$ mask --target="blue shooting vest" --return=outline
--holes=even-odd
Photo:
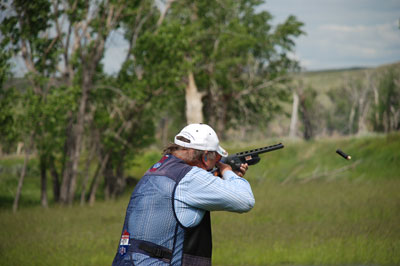
[[[180,181],[193,168],[181,160],[171,155],[166,155],[148,170],[136,186],[132,194],[127,208],[125,220],[121,236],[121,241],[113,262],[112,266],[127,265],[194,265],[211,265],[211,257],[212,247],[210,213],[206,212],[201,222],[196,227],[185,227],[179,222],[174,209],[175,190]]]

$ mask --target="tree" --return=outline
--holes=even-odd
[[[342,77],[343,83],[341,87],[332,89],[328,94],[333,104],[334,111],[328,118],[328,127],[331,132],[336,131],[345,134],[354,134],[361,135],[371,130],[379,132],[388,132],[399,129],[400,109],[398,104],[400,88],[398,78],[399,74],[395,66],[390,66],[371,70],[366,70],[362,72],[364,78],[347,75]]]
[[[21,134],[18,130],[16,123],[16,118],[15,113],[13,109],[17,101],[17,95],[14,87],[5,88],[4,84],[7,79],[11,76],[10,65],[9,61],[12,55],[12,53],[6,48],[7,44],[7,40],[0,39],[0,111],[0,156],[2,153],[2,144],[5,142],[13,142],[19,138]],[[13,212],[17,211],[19,205],[19,201],[26,172],[29,156],[30,151],[29,150],[30,142],[26,141],[24,146],[29,148],[25,152],[25,157],[23,166],[18,182],[16,193],[14,200],[13,207]]]
[[[344,83],[338,88],[332,89],[328,94],[333,104],[334,102],[334,109],[329,118],[329,128],[331,132],[336,131],[342,134],[354,134],[358,133],[359,117],[360,112],[365,108],[365,103],[369,101],[368,94],[368,89],[364,86],[363,82],[356,77],[347,75],[342,77]]]
[[[101,158],[98,172],[105,176],[105,198],[113,198],[122,192],[125,187],[124,167],[144,147],[151,143],[154,139],[154,121],[158,117],[157,113],[163,109],[174,104],[173,96],[176,91],[176,73],[180,70],[175,65],[177,54],[167,53],[159,48],[177,45],[168,30],[173,30],[175,26],[162,25],[166,13],[161,13],[148,1],[139,1],[135,9],[135,16],[125,17],[122,22],[122,27],[125,31],[125,38],[129,43],[129,50],[121,69],[115,78],[111,78],[104,82],[104,85],[98,88],[100,93],[97,101],[99,104],[96,109],[94,122],[100,136],[99,149]],[[91,187],[89,203],[93,204],[100,180],[96,175]],[[168,10],[168,4],[164,11]]]
[[[14,106],[15,100],[15,90],[13,87],[5,88],[4,83],[9,78],[11,74],[10,70],[11,66],[9,60],[11,57],[11,53],[4,48],[4,42],[0,42],[0,111],[0,156],[2,153],[2,145],[6,144],[6,142],[13,142],[16,138],[17,133],[13,124],[14,120],[12,107]]]
[[[50,1],[46,0],[32,1],[16,0],[2,3],[2,8],[7,10],[7,16],[3,19],[1,29],[4,36],[4,46],[16,55],[19,51],[29,72],[27,76],[30,82],[33,95],[37,100],[36,112],[33,120],[38,122],[32,129],[34,133],[34,143],[39,152],[42,177],[42,186],[45,191],[45,173],[50,165],[55,166],[54,158],[59,157],[61,166],[57,173],[55,167],[51,167],[54,175],[62,177],[59,192],[59,199],[64,204],[72,204],[76,188],[79,161],[85,132],[85,122],[88,117],[88,108],[89,96],[102,70],[101,61],[105,48],[105,44],[111,32],[118,27],[122,17],[129,15],[131,1],[85,1],[81,0],[67,1]],[[67,110],[60,119],[55,120],[66,122],[61,127],[64,131],[62,156],[58,156],[51,138],[47,138],[51,133],[51,126],[46,128],[41,125],[46,121],[45,110],[49,96],[57,86],[72,97]],[[62,101],[62,95],[55,93],[51,96],[59,97],[56,102]]]
[[[63,204],[72,204],[79,184],[81,184],[81,203],[88,196],[92,204],[104,176],[106,198],[113,198],[124,189],[124,169],[130,158],[154,139],[154,123],[164,115],[178,114],[176,119],[181,119],[182,104],[191,89],[195,97],[187,97],[187,107],[192,107],[191,101],[197,101],[197,109],[187,114],[202,114],[222,134],[224,128],[234,127],[240,124],[255,124],[262,119],[267,120],[278,107],[274,100],[286,98],[285,88],[277,83],[286,81],[285,73],[296,64],[286,56],[294,46],[293,39],[302,33],[300,29],[302,24],[292,17],[274,29],[270,26],[271,16],[265,11],[257,13],[255,9],[262,1],[200,1],[192,2],[167,0],[161,13],[153,1],[103,0],[88,1],[80,0],[45,0],[31,1],[18,0],[2,2],[1,6],[7,11],[1,22],[2,47],[14,56],[21,56],[28,71],[26,77],[30,83],[21,93],[20,99],[24,114],[30,120],[20,120],[27,132],[31,132],[33,144],[32,151],[38,154],[42,193],[42,205],[47,206],[47,179],[49,174],[53,180],[53,198]],[[110,36],[115,32],[122,33],[129,45],[125,60],[116,76],[109,76],[103,71],[102,60]],[[95,173],[90,172],[90,164],[97,164]],[[204,119],[200,116],[189,121],[199,122]],[[87,164],[82,171],[79,165],[80,161]],[[83,175],[82,182],[78,179]]]
[[[198,98],[204,97],[204,111],[206,119],[216,130],[219,135],[224,136],[226,129],[240,125],[253,124],[258,124],[262,121],[266,121],[278,107],[276,101],[287,97],[286,93],[278,83],[285,80],[284,75],[297,64],[286,55],[294,48],[294,38],[303,33],[301,29],[302,23],[297,21],[295,17],[291,16],[283,23],[274,28],[271,24],[272,16],[266,11],[256,12],[257,7],[263,2],[246,0],[238,1],[199,1],[193,2],[181,1],[173,3],[168,18],[181,26],[182,42],[190,44],[184,52],[184,59],[179,63],[185,66],[189,78],[193,73],[195,86],[200,90]],[[186,82],[191,81],[190,77]]]
[[[400,83],[399,72],[396,67],[391,67],[382,72],[379,76],[378,83],[378,88],[375,94],[375,104],[374,109],[377,115],[372,117],[373,122],[375,130],[380,131],[388,132],[400,129]]]

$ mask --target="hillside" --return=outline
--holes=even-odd
[[[387,64],[372,68],[363,68],[361,67],[357,68],[341,69],[337,69],[318,71],[307,71],[300,74],[296,77],[302,79],[305,84],[311,85],[316,88],[317,88],[319,92],[326,92],[330,89],[334,89],[344,85],[347,78],[361,79],[365,78],[365,71],[369,72],[374,71],[381,72],[386,70],[390,68],[400,68],[400,62],[396,62],[391,64]]]
[[[294,74],[288,88],[290,93],[296,91],[301,100],[298,108],[297,137],[302,137],[305,129],[304,114],[308,113],[307,116],[309,127],[315,138],[339,135],[360,134],[366,134],[370,132],[382,132],[386,129],[398,130],[400,126],[399,120],[400,110],[400,90],[399,83],[400,61],[392,64],[384,65],[374,68],[358,68],[303,72]],[[289,101],[281,104],[282,112],[273,119],[265,131],[267,137],[288,136],[293,104],[293,98],[291,94]]]

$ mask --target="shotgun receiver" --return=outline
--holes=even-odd
[[[278,144],[277,144],[265,147],[254,149],[247,151],[240,152],[233,155],[231,155],[227,157],[223,157],[221,160],[222,163],[229,164],[232,168],[233,171],[239,171],[240,169],[240,165],[246,163],[249,165],[253,165],[258,163],[260,161],[259,154],[260,154],[272,151],[283,148],[285,146],[281,143],[280,143]]]

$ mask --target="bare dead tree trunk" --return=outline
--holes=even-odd
[[[29,159],[30,150],[29,145],[25,145],[26,148],[25,153],[24,163],[23,166],[19,180],[15,197],[13,205],[13,211],[14,213],[17,212],[20,198],[24,180],[26,173],[28,163]]]
[[[185,93],[186,107],[186,119],[188,124],[195,123],[203,123],[203,115],[202,106],[203,108],[202,98],[205,94],[203,92],[199,92],[195,83],[194,76],[192,71],[191,70],[188,74],[188,83],[186,87]]]
[[[367,121],[370,108],[371,104],[371,93],[374,93],[375,98],[376,97],[375,93],[379,93],[377,91],[375,92],[376,88],[376,84],[373,79],[371,71],[365,71],[365,80],[364,87],[361,92],[358,98],[359,115],[358,122],[358,130],[357,134],[362,135],[368,131],[367,125]],[[379,119],[379,113],[377,109],[379,103],[378,98],[376,98],[375,101],[376,108],[375,113],[375,125]]]
[[[366,123],[367,117],[369,110],[370,105],[368,100],[368,102],[366,104],[362,103],[362,110],[361,108],[358,122],[358,135],[362,135],[369,131],[368,130]],[[360,105],[361,106],[361,102]]]
[[[358,105],[358,123],[357,134],[360,135],[365,134],[368,130],[367,125],[367,121],[370,108],[371,104],[372,93],[374,93],[375,99],[376,110],[375,117],[375,124],[379,123],[379,113],[377,109],[378,108],[377,104],[379,104],[377,92],[376,87],[376,83],[373,79],[371,71],[365,71],[365,81],[362,86],[356,93],[353,93],[353,98],[352,100],[354,104],[357,103]]]
[[[383,119],[382,119],[384,131],[386,133],[388,133],[390,128],[389,125],[390,120],[389,118],[389,114],[386,110],[383,114]]]
[[[171,4],[176,0],[168,0],[159,18],[157,22],[157,31],[158,29],[161,25],[164,20],[167,13],[171,6]]]
[[[366,73],[366,80],[367,84],[365,84],[361,91],[360,96],[358,100],[358,109],[359,111],[357,135],[361,135],[365,134],[368,130],[366,123],[367,123],[367,116],[369,111],[370,103],[370,93],[372,90],[372,86],[370,78],[370,74],[367,70]]]
[[[348,123],[349,134],[352,134],[353,132],[353,128],[355,112],[356,106],[356,102],[353,102],[350,112],[349,116]]]
[[[375,113],[374,114],[375,120],[375,124],[378,128],[380,124],[381,124],[379,112],[379,92],[377,86],[374,85],[373,87],[374,97]]]
[[[290,126],[289,137],[292,138],[296,137],[297,131],[298,110],[299,106],[299,98],[298,94],[294,88],[293,90],[293,101],[292,108],[291,121]]]
[[[20,155],[23,147],[24,147],[24,143],[22,142],[18,142],[17,147],[17,149],[16,154],[19,155]]]
[[[353,127],[354,129],[355,122],[354,122],[357,108],[359,111],[359,100],[361,96],[360,89],[357,84],[351,77],[347,76],[345,81],[346,83],[344,88],[348,94],[351,105],[350,112],[348,116],[347,126],[349,134],[353,134],[354,132]]]

